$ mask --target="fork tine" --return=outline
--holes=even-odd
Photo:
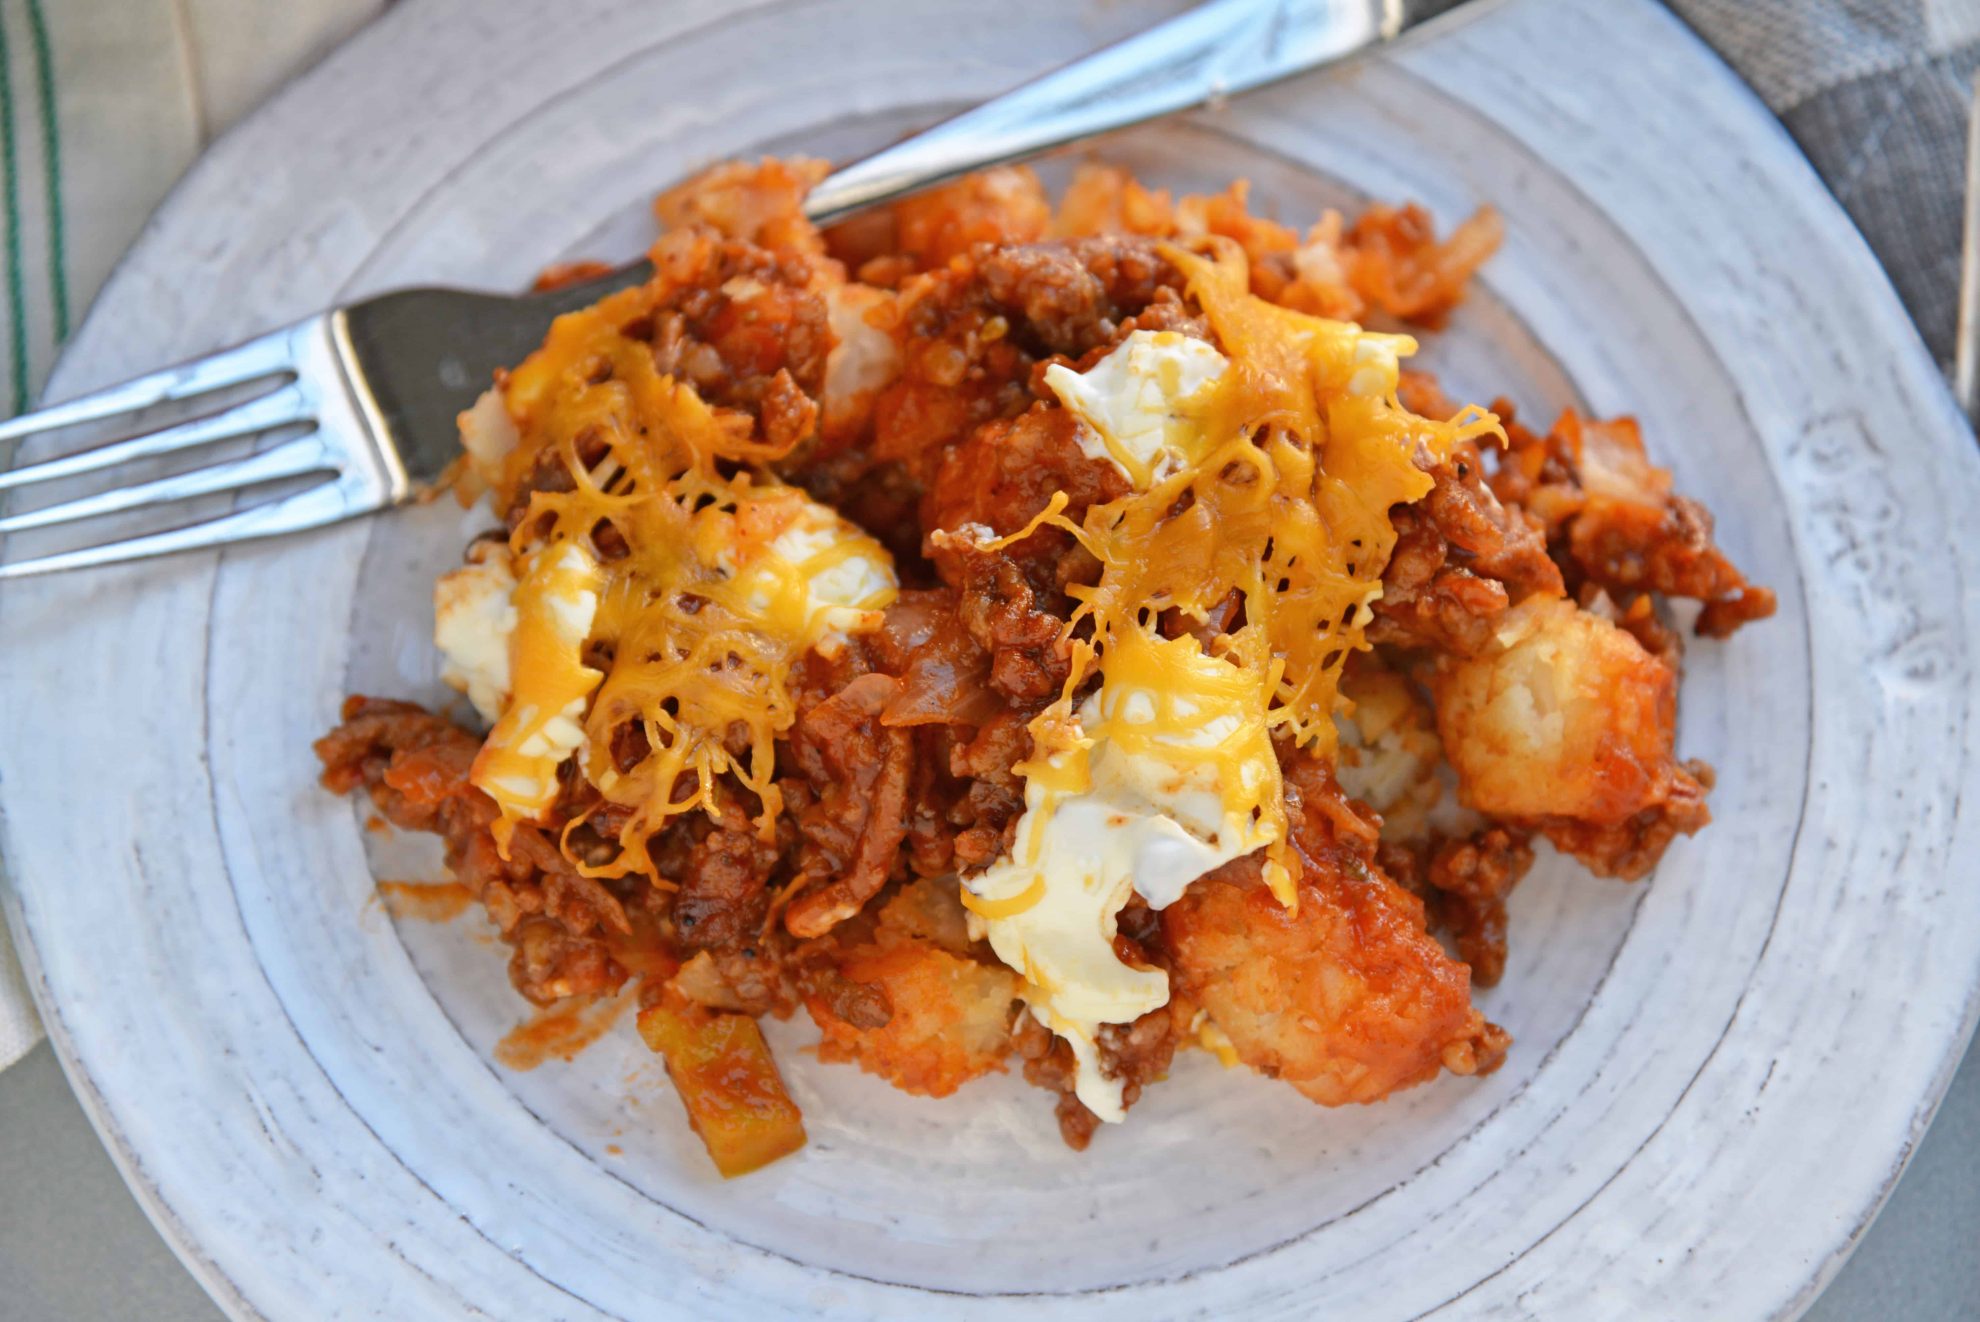
[[[317,528],[378,507],[378,503],[360,498],[341,481],[323,483],[284,498],[189,526],[106,544],[0,565],[0,582],[72,569],[100,566],[183,551],[209,548],[257,538]]]
[[[319,435],[299,437],[260,454],[45,507],[0,519],[0,534],[56,525],[106,514],[236,489],[316,471],[335,471],[338,463]]]
[[[291,385],[217,414],[0,473],[0,491],[94,471],[134,459],[162,455],[194,446],[255,433],[288,424],[309,421],[309,403],[301,389]]]
[[[46,431],[109,418],[166,402],[180,401],[292,370],[289,343],[294,328],[284,328],[205,358],[141,376],[75,400],[0,422],[0,443]]]

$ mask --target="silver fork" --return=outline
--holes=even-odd
[[[90,495],[0,517],[2,535],[305,479],[314,483],[202,522],[0,564],[0,580],[95,566],[310,529],[405,502],[438,477],[458,451],[454,420],[502,366],[516,363],[538,344],[552,317],[651,276],[642,262],[596,281],[545,294],[514,297],[447,289],[403,290],[323,313],[218,353],[0,424],[0,446],[87,424],[120,435],[90,448],[0,472],[0,500],[50,481],[123,471],[126,480]],[[1018,160],[1104,132],[1155,118],[1345,58],[1453,6],[1452,0],[1214,0],[955,117],[828,177],[808,198],[806,213],[821,223],[989,165]],[[155,479],[128,477],[137,465],[284,430],[301,433],[254,454]],[[139,415],[165,405],[194,415],[145,431]],[[220,395],[249,396],[222,408]]]

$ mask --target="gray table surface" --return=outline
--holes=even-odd
[[[7,1322],[212,1322],[220,1314],[159,1238],[125,1188],[82,1113],[46,1042],[0,1077],[0,1318]],[[1852,1259],[1806,1316],[1819,1322],[1903,1322],[1980,1317],[1980,1051],[1969,1055],[1904,1179]]]

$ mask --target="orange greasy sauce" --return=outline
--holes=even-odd
[[[608,1032],[632,1001],[632,996],[624,993],[604,999],[582,999],[547,1008],[510,1031],[496,1046],[494,1055],[500,1064],[517,1071],[532,1070],[552,1058],[569,1060]]]
[[[380,881],[377,888],[389,912],[395,917],[440,922],[449,921],[459,916],[473,904],[476,897],[469,887],[459,882]]]

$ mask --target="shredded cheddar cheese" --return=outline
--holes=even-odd
[[[1044,382],[1082,422],[1081,449],[1126,476],[1131,492],[1070,521],[1062,491],[1021,531],[999,540],[972,525],[940,536],[995,551],[1050,525],[1070,532],[1101,565],[1096,581],[1066,587],[1076,605],[1063,633],[1073,661],[1060,697],[1031,721],[1032,756],[1013,769],[1025,778],[1025,805],[1008,856],[963,882],[972,930],[1027,981],[1023,994],[1032,1016],[1071,1046],[1077,1098],[1104,1123],[1125,1118],[1124,1086],[1103,1067],[1101,1030],[1155,1012],[1170,998],[1167,972],[1133,963],[1116,948],[1119,914],[1134,896],[1160,911],[1209,871],[1263,849],[1263,877],[1283,906],[1297,909],[1300,856],[1292,845],[1275,735],[1333,756],[1339,678],[1348,654],[1367,645],[1364,634],[1396,536],[1388,513],[1394,504],[1420,499],[1432,484],[1417,460],[1442,458],[1459,439],[1497,427],[1482,411],[1441,423],[1412,414],[1398,402],[1399,360],[1415,342],[1278,308],[1251,296],[1243,255],[1214,239],[1203,252],[1167,249],[1225,350],[1172,332],[1135,331],[1082,373],[1054,364]]]
[[[961,902],[968,911],[986,920],[1000,920],[1014,918],[1029,912],[1044,898],[1046,882],[1043,873],[1034,874],[1023,889],[1009,896],[993,898],[979,895],[967,886],[960,891]]]
[[[619,822],[616,856],[602,863],[572,859],[588,875],[654,874],[647,843],[676,814],[715,807],[718,781],[726,776],[755,798],[757,827],[768,837],[782,808],[774,777],[776,739],[795,719],[787,681],[792,666],[812,647],[830,652],[849,635],[874,629],[897,590],[890,556],[876,541],[805,495],[748,466],[779,457],[783,451],[756,439],[749,414],[710,406],[692,387],[657,370],[650,344],[625,331],[651,315],[661,294],[651,285],[623,291],[554,323],[544,346],[509,375],[503,396],[518,441],[501,461],[495,495],[504,507],[533,486],[511,541],[518,556],[544,545],[578,547],[598,566],[597,606],[584,643],[608,661],[583,720],[582,770]],[[529,481],[544,463],[558,464],[569,476],[569,490],[545,490]],[[532,666],[518,641],[514,672],[518,707]],[[514,815],[529,816],[529,802],[518,797]]]
[[[1166,332],[1132,337],[1154,365],[1152,396],[1123,357],[1119,381],[1047,375],[1135,489],[1071,524],[1059,499],[1038,520],[1067,528],[1103,566],[1096,584],[1069,589],[1077,605],[1067,630],[1075,664],[1060,699],[1033,721],[1034,757],[1017,769],[1045,793],[1039,833],[1059,800],[1083,790],[1094,730],[1081,728],[1077,703],[1096,677],[1104,691],[1166,693],[1183,681],[1262,696],[1255,730],[1189,752],[1216,779],[1231,830],[1268,848],[1267,878],[1284,903],[1294,904],[1296,871],[1275,759],[1258,752],[1277,733],[1330,753],[1338,676],[1348,654],[1359,647],[1395,536],[1386,511],[1430,488],[1414,457],[1497,427],[1482,411],[1441,422],[1412,415],[1396,401],[1397,363],[1415,342],[1287,310],[1251,295],[1244,256],[1225,240],[1203,239],[1195,248],[1167,247],[1222,350]],[[501,761],[574,748],[618,827],[616,857],[579,863],[592,876],[653,871],[646,843],[678,813],[714,808],[723,778],[754,799],[756,823],[767,839],[783,806],[774,780],[776,740],[794,721],[789,670],[808,649],[832,653],[848,636],[875,628],[897,588],[889,556],[870,536],[756,467],[780,456],[743,412],[713,407],[688,385],[661,372],[637,330],[661,295],[651,284],[558,319],[544,346],[510,374],[502,395],[515,443],[495,465],[499,501],[530,491],[510,543],[519,563],[544,564],[542,547],[575,546],[596,570],[596,609],[587,631],[539,681],[563,701],[536,700],[521,627],[515,640],[514,697],[490,741],[485,775],[509,822],[537,816],[555,794],[536,771]],[[1108,739],[1161,741],[1171,756],[1201,713],[1158,700],[1143,730],[1108,716]],[[1161,640],[1157,619],[1171,609],[1189,621],[1218,624],[1208,645]],[[582,720],[582,739],[536,740],[549,722]],[[569,484],[531,481],[547,462],[563,467]],[[1140,395],[1183,402],[1157,418]],[[606,669],[590,672],[577,657],[587,649]]]
[[[1244,255],[1229,241],[1209,239],[1197,250],[1167,247],[1231,363],[1190,400],[1191,441],[1164,440],[1169,465],[1142,467],[1147,482],[1125,498],[1092,507],[1078,525],[1064,518],[1059,500],[1038,519],[1070,531],[1103,565],[1097,584],[1067,589],[1078,604],[1067,630],[1074,661],[1063,695],[1031,725],[1036,753],[1020,770],[1062,793],[1077,790],[1077,763],[1056,756],[1088,742],[1073,716],[1076,695],[1097,673],[1103,684],[1163,685],[1158,652],[1132,642],[1158,636],[1158,618],[1168,609],[1201,624],[1235,607],[1211,651],[1231,667],[1230,683],[1257,686],[1266,695],[1265,726],[1331,756],[1339,675],[1348,655],[1367,646],[1364,634],[1396,536],[1388,510],[1428,494],[1432,479],[1414,462],[1419,451],[1440,458],[1460,439],[1498,431],[1497,419],[1475,408],[1445,422],[1419,417],[1397,402],[1398,361],[1416,348],[1410,337],[1377,334],[1273,305],[1251,294]],[[1270,839],[1266,877],[1283,904],[1296,905],[1297,860],[1285,827],[1283,787],[1274,761],[1268,774],[1248,776],[1236,747],[1205,749],[1240,813]],[[1197,720],[1193,712],[1158,714],[1150,734],[1173,734]],[[1158,673],[1130,678],[1129,671],[1153,666]]]

